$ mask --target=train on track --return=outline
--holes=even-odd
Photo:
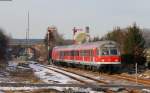
[[[116,42],[112,41],[98,41],[96,42],[92,42],[81,44],[75,45],[57,46],[53,48],[52,53],[52,61],[53,63],[58,65],[59,64],[69,66],[73,66],[71,67],[77,66],[81,66],[87,68],[89,68],[93,70],[101,70],[106,71],[104,70],[118,71],[121,63],[120,50],[119,52],[118,44]]]

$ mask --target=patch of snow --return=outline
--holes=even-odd
[[[16,90],[20,91],[19,90],[25,91],[28,90],[33,91],[31,90],[45,89],[54,89],[59,91],[63,91],[69,93],[70,93],[69,91],[71,91],[71,92],[72,93],[105,93],[104,90],[101,90],[97,91],[90,88],[86,88],[74,87],[58,87],[52,86],[54,87],[50,86],[46,86],[48,87],[0,87],[0,91],[1,89],[0,93],[1,93],[2,89],[4,91],[9,91],[7,90],[12,91],[18,91]],[[3,91],[2,93],[4,93]]]
[[[140,74],[138,77],[146,79],[150,79],[150,76],[146,74]]]
[[[67,83],[71,81],[78,82],[68,77],[63,75],[50,70],[40,66],[33,64],[28,65],[35,71],[36,72],[34,72],[36,76],[40,78],[40,79],[46,83],[56,83],[69,84]],[[51,73],[49,75],[46,73]]]
[[[53,69],[66,74],[80,79],[91,83],[98,83],[94,81],[93,80],[89,79],[86,78],[72,73],[61,70],[55,68],[49,67],[47,68]]]
[[[28,69],[26,70],[30,69],[30,68],[19,66],[16,67],[22,69]]]
[[[142,91],[147,92],[145,93],[150,93],[150,89],[142,89]]]
[[[85,88],[73,87],[55,87],[49,86],[51,87],[0,87],[0,91],[1,90],[0,92],[0,93],[4,93],[5,92],[1,92],[3,90],[4,91],[9,91],[7,90],[14,91],[18,91],[16,90],[20,91],[18,90],[25,90],[23,91],[27,90],[29,90],[33,91],[31,90],[45,89],[55,89],[59,91],[67,91],[72,90],[70,91],[81,93],[82,92],[83,93],[97,93],[95,90],[95,92],[89,88]],[[101,93],[103,93],[102,91]],[[89,91],[90,91],[91,92],[89,92]]]
[[[146,76],[143,78],[147,79],[150,79],[150,76]]]
[[[19,64],[13,61],[9,61],[8,64],[8,66],[13,67],[15,67]]]
[[[0,87],[0,90],[30,90],[43,89],[49,89],[51,87],[39,87],[41,88],[37,87]]]

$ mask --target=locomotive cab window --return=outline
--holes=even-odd
[[[118,55],[118,52],[116,48],[111,48],[110,51],[110,55]]]
[[[106,49],[102,49],[101,54],[102,55],[109,55],[109,51],[106,47]]]

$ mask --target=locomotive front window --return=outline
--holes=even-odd
[[[109,50],[107,49],[102,49],[102,50],[101,54],[104,55],[109,55]]]
[[[117,49],[110,49],[110,54],[113,55],[117,55],[118,54]]]

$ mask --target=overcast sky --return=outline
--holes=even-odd
[[[12,0],[12,2],[6,1],[0,1],[0,28],[2,28],[7,34],[12,35],[13,38],[25,38],[25,34],[27,29],[27,13],[29,9],[30,15],[30,38],[44,38],[45,34],[46,34],[46,30],[49,25],[55,25],[58,29],[59,33],[63,34],[65,38],[72,38],[72,31],[73,27],[79,27],[84,29],[85,25],[90,27],[90,32],[91,36],[102,36],[113,29],[116,26],[125,27],[135,22],[142,28],[150,28],[150,0]]]

